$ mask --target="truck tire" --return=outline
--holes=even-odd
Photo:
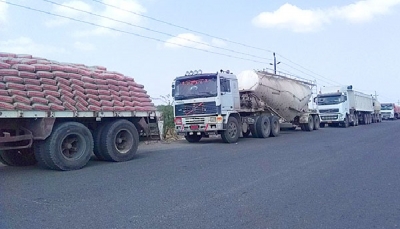
[[[318,115],[315,115],[313,116],[314,128],[312,129],[317,130],[320,128],[320,119]]]
[[[271,116],[269,117],[271,126],[270,136],[272,137],[276,137],[279,136],[280,132],[280,126],[279,119],[275,116]]]
[[[239,126],[238,121],[235,117],[229,117],[227,124],[227,128],[221,133],[221,137],[224,143],[233,143],[237,142],[240,134],[240,130]]]
[[[350,116],[346,115],[345,119],[342,124],[343,126],[341,127],[345,128],[348,128],[349,126],[349,117]]]
[[[131,160],[136,154],[139,142],[139,137],[137,129],[133,123],[125,119],[121,119],[107,124],[102,131],[100,139],[100,145],[99,152],[104,159],[108,161],[118,162]]]
[[[35,165],[37,162],[32,148],[28,148],[24,149],[0,151],[0,162],[1,162],[6,165],[11,166],[28,166]]]
[[[258,134],[259,135],[256,128],[256,124],[258,120],[259,117],[257,116],[256,115],[254,124],[250,124],[249,127],[251,134],[253,138],[258,138]]]
[[[11,166],[5,161],[4,160],[1,156],[1,153],[0,156],[0,163],[5,164],[3,165],[8,165]]]
[[[267,138],[270,136],[271,130],[271,126],[270,119],[265,115],[261,115],[258,119],[256,124],[256,128],[258,135],[259,138]]]
[[[201,135],[185,135],[185,139],[190,143],[195,143],[200,141],[202,137]]]
[[[34,150],[34,154],[37,161],[38,161],[38,165],[43,168],[56,170],[58,169],[54,166],[52,166],[46,162],[43,156],[43,152],[44,141],[35,141],[33,146]]]
[[[308,118],[308,123],[304,124],[303,123],[304,129],[302,128],[303,131],[312,131],[314,128],[314,121],[312,116],[310,114]]]
[[[106,124],[104,123],[102,123],[95,129],[93,133],[94,147],[94,153],[97,158],[102,161],[104,161],[106,160],[102,155],[100,152],[101,146],[102,146],[101,141],[101,135],[104,128]]]
[[[75,170],[84,167],[88,162],[93,151],[93,138],[89,129],[81,123],[75,122],[64,122],[54,126],[52,133],[45,141],[38,141],[35,145],[35,157],[37,154],[37,159],[40,165],[46,168],[65,171],[68,170]]]

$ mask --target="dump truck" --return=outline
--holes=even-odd
[[[172,84],[175,130],[177,134],[183,135],[188,142],[197,142],[212,135],[220,135],[223,141],[227,143],[236,143],[240,137],[247,137],[262,138],[275,137],[280,134],[281,123],[289,123],[293,125],[300,126],[303,131],[319,130],[320,120],[318,112],[307,109],[309,101],[312,94],[312,89],[315,85],[311,81],[303,80],[287,76],[279,75],[262,70],[247,70],[242,72],[237,76],[228,71],[221,70],[214,73],[202,73],[202,71],[191,71],[182,76],[176,77]]]
[[[63,63],[26,54],[17,54],[0,52],[0,162],[6,165],[15,166],[32,165],[36,163],[45,168],[57,170],[73,170],[85,167],[94,152],[99,160],[119,162],[133,159],[137,151],[140,137],[149,134],[150,127],[156,124],[158,115],[154,106],[143,85],[138,83],[132,78],[100,66],[87,66],[83,64]]]
[[[353,85],[348,86],[342,86],[322,87],[316,99],[321,119],[321,127],[325,127],[326,123],[329,126],[341,126],[345,128],[352,126],[358,126],[359,124],[363,124],[367,125],[373,123],[381,122],[382,118],[381,113],[381,106],[377,98],[359,91],[353,90]]]
[[[382,119],[387,120],[395,120],[400,118],[400,106],[395,104],[396,103],[382,103],[381,105],[382,115]]]

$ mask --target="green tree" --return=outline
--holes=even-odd
[[[167,96],[160,96],[160,98],[163,102],[165,104],[161,105],[158,105],[156,109],[162,113],[162,117],[161,117],[164,122],[163,127],[163,133],[162,133],[165,140],[169,135],[169,137],[174,136],[175,138],[175,134],[174,130],[175,126],[174,121],[174,116],[172,102],[170,95],[165,95]]]

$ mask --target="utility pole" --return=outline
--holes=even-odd
[[[277,63],[276,60],[276,56],[274,51],[273,53],[274,59],[274,63],[273,64],[271,63],[269,64],[274,66],[274,73],[276,76],[276,65],[282,63],[280,62]]]

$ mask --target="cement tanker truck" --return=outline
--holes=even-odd
[[[259,138],[275,137],[279,135],[282,123],[290,123],[292,127],[300,126],[303,131],[310,131],[320,129],[320,118],[318,112],[308,109],[308,104],[312,94],[313,83],[307,81],[270,73],[265,71],[243,71],[237,76],[227,71],[222,70],[215,73],[203,73],[199,71],[188,72],[183,76],[177,77],[172,84],[172,93],[174,100],[174,114],[175,130],[177,134],[184,135],[188,142],[198,142],[203,138],[212,135],[221,135],[222,140],[227,143],[237,143],[239,136]]]

